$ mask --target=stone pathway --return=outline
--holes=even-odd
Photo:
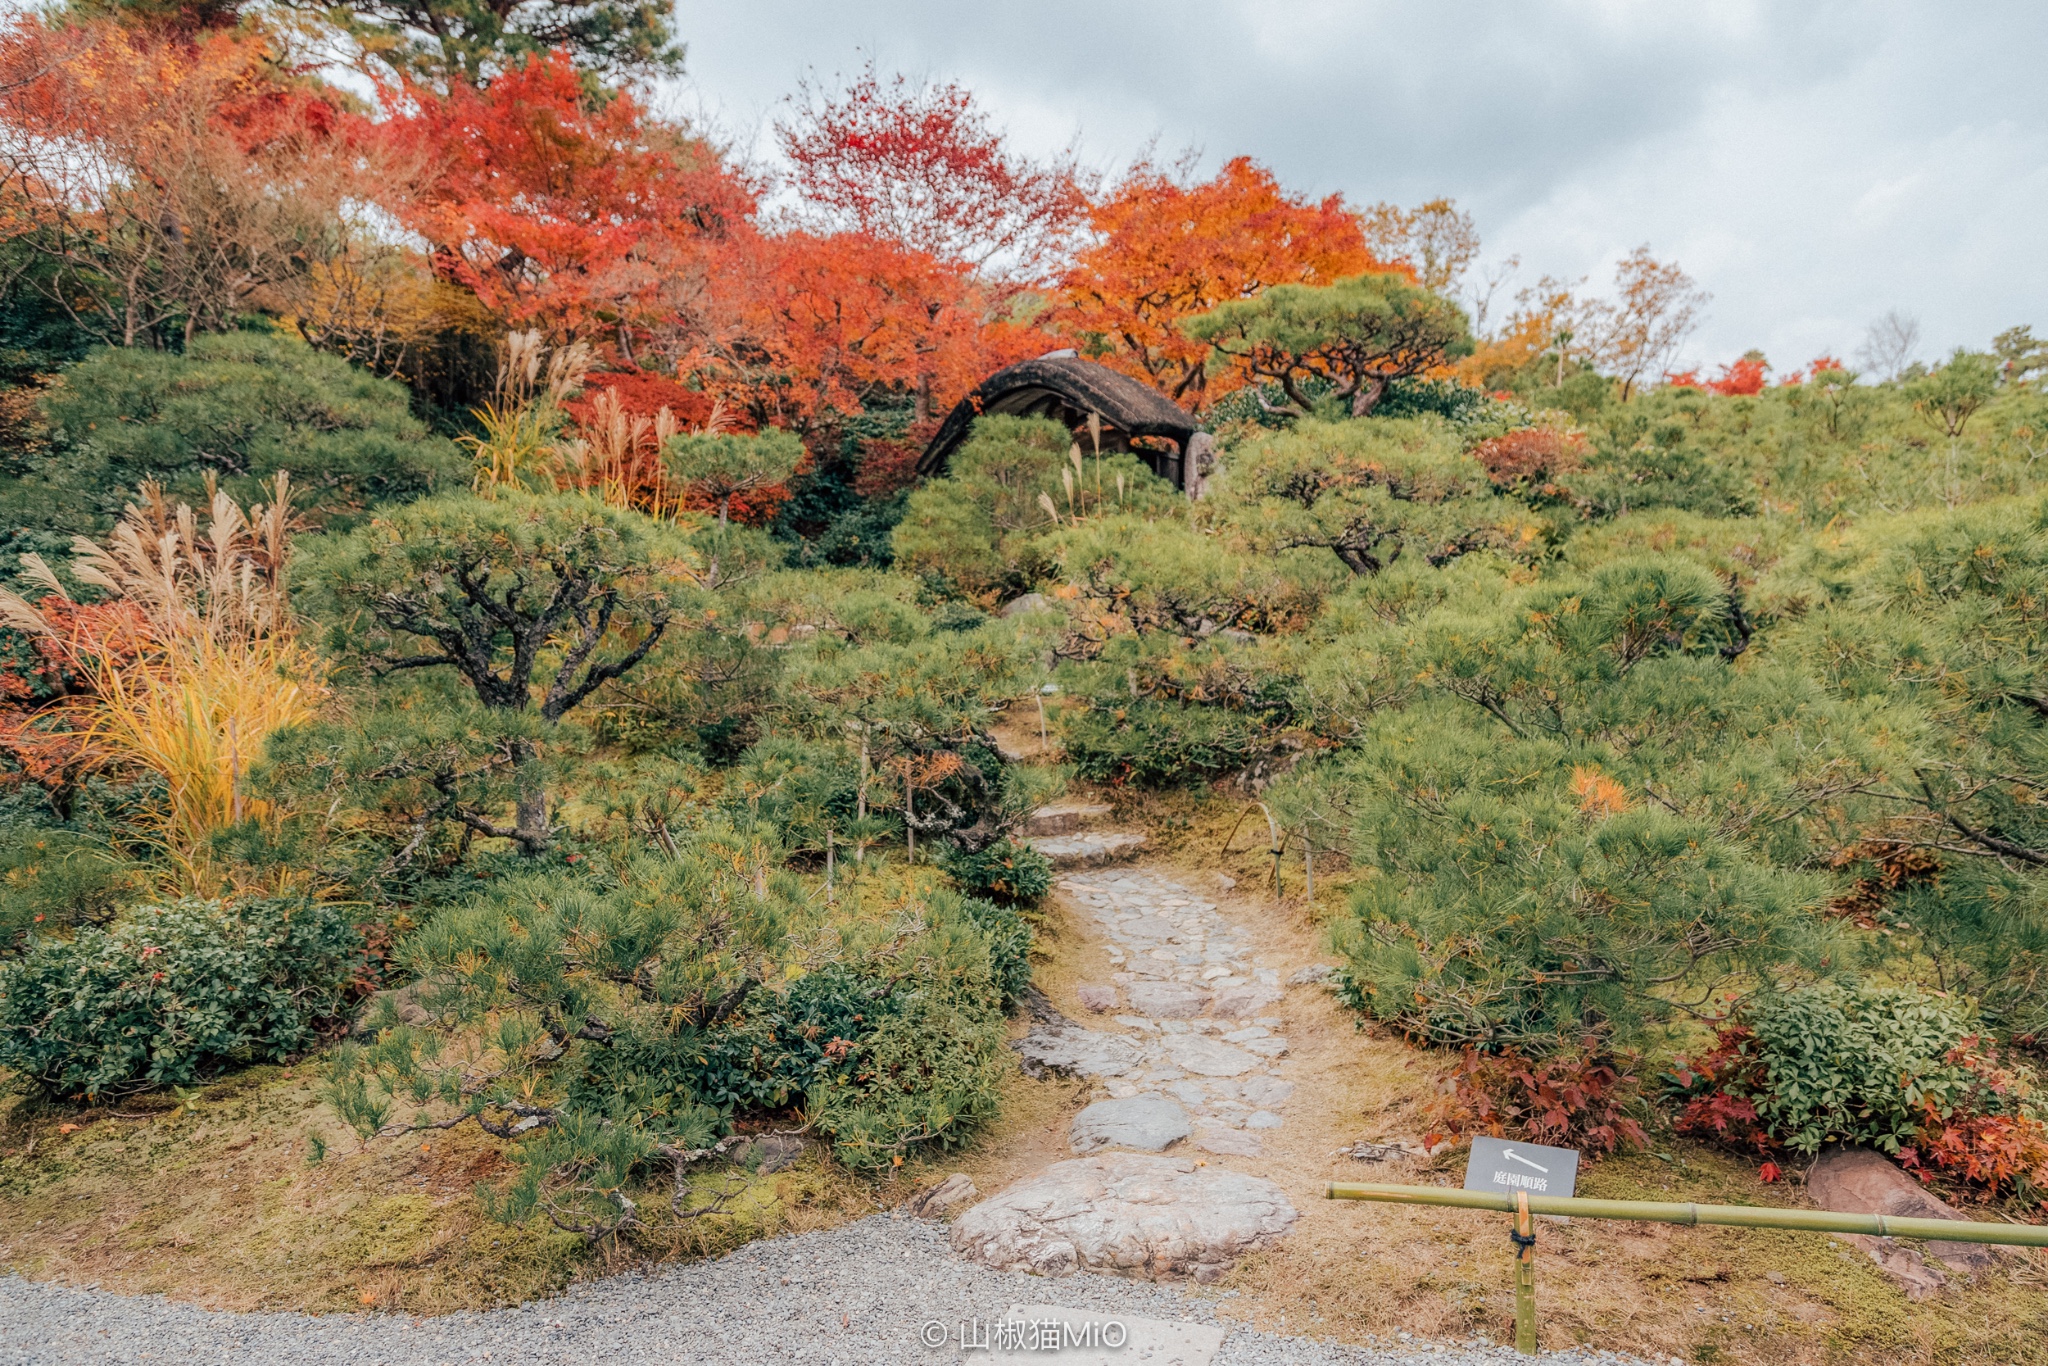
[[[1110,865],[1142,848],[1142,835],[1088,829],[1108,808],[1072,803],[1041,810],[1030,826],[1031,842],[1065,871],[1056,887],[1093,944],[1107,952],[1108,980],[1079,983],[1073,993],[1094,1021],[1071,1020],[1040,999],[1029,1032],[1013,1044],[1028,1075],[1064,1075],[1090,1082],[1090,1101],[1072,1121],[1066,1138],[1074,1159],[1055,1162],[960,1213],[950,1239],[957,1253],[987,1266],[1058,1275],[1080,1270],[1217,1280],[1243,1253],[1269,1247],[1292,1229],[1298,1214],[1275,1181],[1201,1161],[1200,1153],[1259,1159],[1264,1138],[1282,1129],[1296,1088],[1281,1008],[1284,991],[1279,971],[1252,961],[1249,933],[1223,914],[1216,897],[1189,885],[1184,875],[1155,868]]]
[[[1145,869],[1121,868],[1075,873],[1062,879],[1058,888],[1088,916],[1109,945],[1112,982],[1082,984],[1077,993],[1090,1010],[1109,1015],[1129,1032],[1111,1032],[1069,1022],[1040,1024],[1017,1046],[1028,1070],[1061,1072],[1094,1080],[1108,1099],[1117,1101],[1164,1100],[1186,1113],[1196,1148],[1252,1157],[1260,1154],[1259,1131],[1279,1128],[1296,1085],[1290,1079],[1282,1017],[1268,1013],[1283,996],[1278,972],[1249,963],[1241,933],[1219,913],[1217,903],[1169,875]]]

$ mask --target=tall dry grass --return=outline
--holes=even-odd
[[[509,333],[502,343],[493,398],[482,407],[472,411],[482,434],[458,439],[469,448],[474,462],[473,488],[488,498],[501,488],[553,487],[557,444],[566,416],[562,404],[580,389],[596,358],[588,344],[580,341],[549,349],[538,330]]]
[[[71,702],[78,733],[97,763],[146,769],[164,779],[168,802],[157,815],[157,837],[191,884],[208,882],[206,847],[213,832],[249,818],[270,818],[275,814],[246,794],[246,774],[271,733],[312,717],[323,695],[318,660],[297,638],[289,608],[287,576],[292,531],[288,476],[280,473],[267,490],[271,501],[243,508],[211,483],[205,524],[188,504],[170,505],[158,486],[148,484],[103,545],[80,537],[72,547],[75,578],[130,608],[139,623],[139,646],[125,651],[96,649],[93,641],[59,629],[53,613],[12,593],[0,592],[0,621],[62,643],[69,665],[88,688]],[[63,583],[40,555],[23,556],[23,571],[66,605],[72,601]]]

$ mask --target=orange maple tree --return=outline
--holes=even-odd
[[[752,239],[726,256],[715,305],[697,324],[695,351],[682,363],[755,427],[779,426],[805,432],[837,412],[848,412],[884,394],[911,395],[920,421],[951,404],[995,368],[1047,350],[1053,339],[1030,325],[992,318],[987,289],[969,268],[866,233],[794,233]]]
[[[1147,382],[1193,410],[1241,379],[1206,376],[1208,346],[1183,334],[1181,320],[1282,283],[1325,284],[1344,276],[1389,268],[1369,251],[1359,221],[1337,194],[1318,201],[1289,196],[1269,171],[1247,157],[1231,159],[1211,180],[1196,184],[1150,164],[1135,167],[1089,214],[1098,241],[1082,252],[1062,283],[1065,305],[1055,313],[1059,324],[1081,342],[1084,352]]]

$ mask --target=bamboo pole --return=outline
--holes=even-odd
[[[1402,1185],[1334,1183],[1327,1187],[1327,1198],[1439,1206],[1518,1213],[1517,1197],[1525,1198],[1532,1214],[1752,1228],[1777,1228],[1803,1231],[2048,1248],[2048,1225],[2003,1224],[1765,1207],[1727,1206],[1543,1196]]]
[[[1516,1249],[1515,1315],[1517,1351],[1528,1356],[1538,1353],[1535,1298],[1535,1239],[1533,1219],[1526,1191],[1518,1191],[1511,1239]]]
[[[828,827],[828,842],[825,887],[828,906],[834,905],[835,899],[836,833]]]

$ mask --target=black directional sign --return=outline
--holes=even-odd
[[[1579,1155],[1573,1150],[1484,1137],[1474,1138],[1463,1188],[1510,1193],[1524,1191],[1533,1196],[1573,1196]]]

